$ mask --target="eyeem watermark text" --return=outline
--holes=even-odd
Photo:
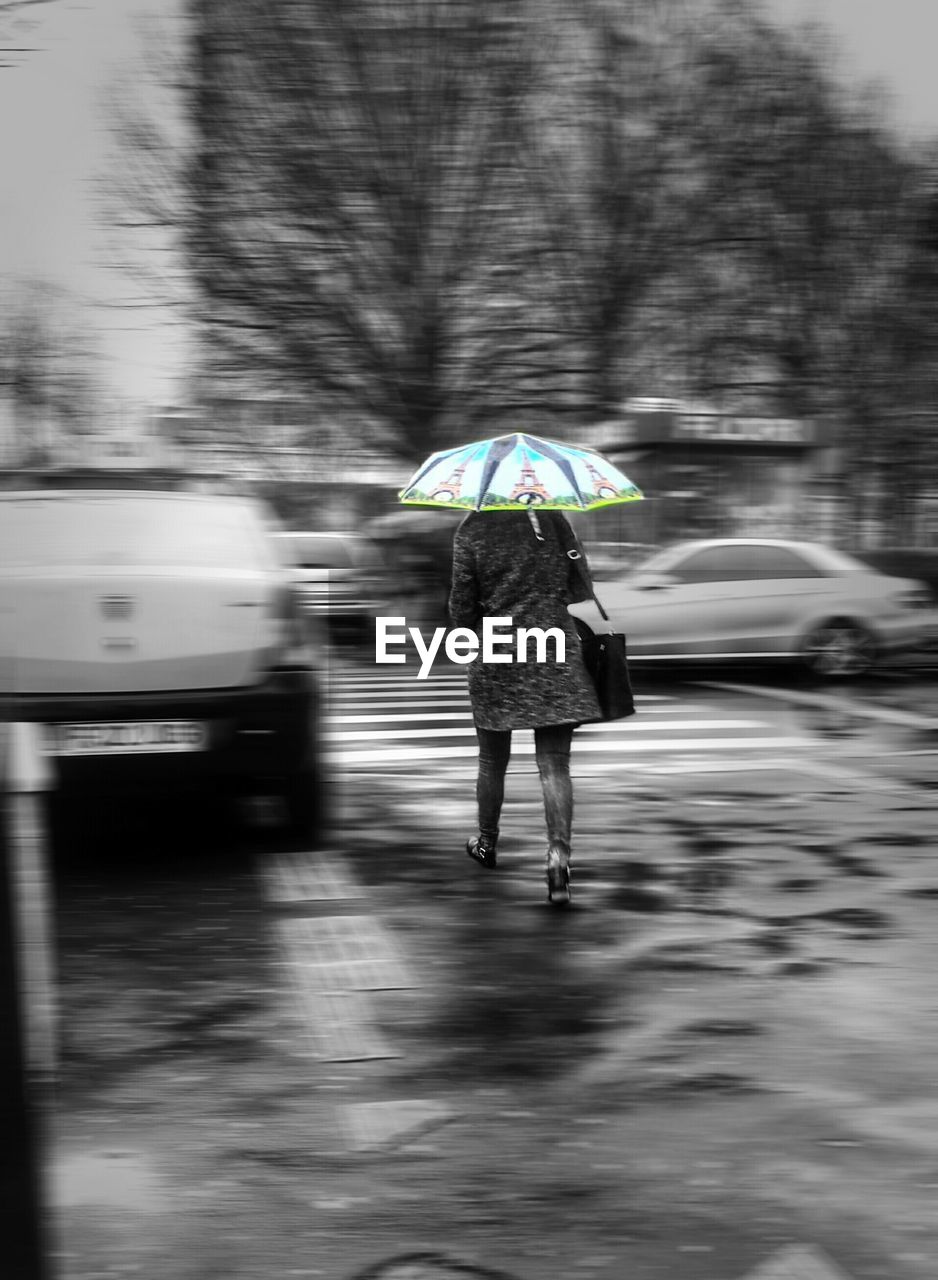
[[[481,657],[481,662],[504,664],[529,661],[529,644],[533,642],[535,662],[565,664],[565,635],[562,628],[512,628],[512,617],[483,617],[481,625],[481,636],[469,627],[457,627],[447,631],[444,627],[437,627],[427,643],[418,627],[406,627],[405,617],[380,617],[376,617],[376,662],[402,664],[406,662],[406,654],[389,652],[389,646],[405,646],[409,635],[422,662],[417,679],[426,679],[442,643],[447,659],[458,664],[467,664]],[[548,656],[548,641],[553,641],[553,657]]]

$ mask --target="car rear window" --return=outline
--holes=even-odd
[[[129,565],[141,567],[196,567],[240,568],[273,564],[262,526],[247,503],[147,495],[102,496],[74,492],[65,497],[37,496],[0,501],[0,566],[21,568]]]
[[[870,567],[859,559],[847,553],[826,545],[812,544],[811,553],[823,571],[839,574],[845,573],[868,572]]]
[[[682,581],[689,583],[818,577],[822,575],[820,570],[800,556],[787,548],[755,544],[732,544],[708,548],[692,554],[670,570]]]

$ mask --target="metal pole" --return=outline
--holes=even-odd
[[[41,957],[38,984],[32,949],[40,945],[41,934],[21,918],[23,899],[22,869],[29,850],[23,839],[41,833],[29,819],[41,797],[22,789],[25,780],[16,773],[34,744],[23,740],[11,724],[0,719],[0,1027],[0,1133],[0,1202],[2,1206],[4,1272],[21,1280],[49,1280],[50,1273],[43,1245],[43,1169],[39,1078],[31,1066],[45,1057],[48,1067],[49,1039],[31,1034],[30,996],[49,979],[48,955]],[[48,1022],[43,1014],[33,1024],[33,1030]],[[41,768],[33,777],[37,785],[41,780]]]

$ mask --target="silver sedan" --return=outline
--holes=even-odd
[[[596,591],[615,629],[626,633],[630,656],[649,659],[711,661],[794,661],[827,678],[853,677],[869,669],[881,655],[922,647],[935,629],[935,612],[927,586],[916,581],[888,576],[829,546],[808,542],[760,539],[713,539],[673,544],[637,567],[599,583]],[[570,608],[595,630],[609,630],[592,603]]]

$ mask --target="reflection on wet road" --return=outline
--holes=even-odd
[[[905,722],[857,720],[836,705],[642,681],[640,752],[615,748],[629,732],[595,734],[596,749],[576,754],[575,895],[572,910],[549,908],[542,880],[543,822],[534,760],[521,749],[511,763],[498,871],[488,874],[460,853],[474,819],[471,737],[334,739],[340,766],[335,837],[323,851],[283,845],[262,805],[223,830],[216,812],[117,813],[60,842],[56,862],[65,1018],[58,1207],[65,1280],[134,1265],[175,1280],[202,1272],[229,1276],[356,1275],[418,1247],[511,1276],[743,1280],[773,1257],[836,1265],[855,1280],[932,1280],[938,1244],[932,1215],[938,1118],[933,1103],[934,837],[931,730]],[[398,713],[404,730],[466,727],[463,694],[449,683],[406,697],[351,670],[331,704],[333,734],[395,728]],[[121,1195],[112,1193],[115,1162],[129,1170]]]
[[[850,770],[858,785],[887,778],[894,784],[929,787],[938,782],[938,691],[934,685],[909,681],[899,690],[871,682],[848,691],[806,690],[784,684],[780,687],[771,684],[749,685],[736,682],[705,680],[702,686],[734,697],[747,712],[756,709],[771,717],[780,732],[803,733],[813,767]]]

